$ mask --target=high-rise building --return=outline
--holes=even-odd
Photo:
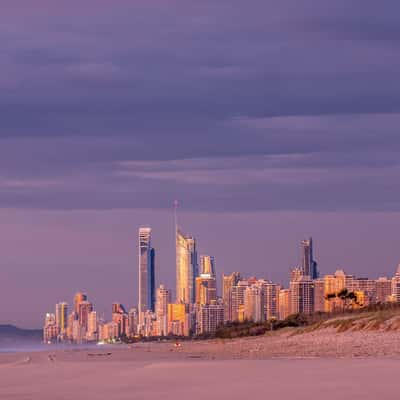
[[[281,289],[279,292],[279,306],[278,319],[283,320],[287,318],[290,314],[290,290],[288,289]]]
[[[89,313],[93,311],[93,304],[88,301],[84,301],[79,304],[79,308],[78,317],[79,324],[84,330],[86,332],[88,325]]]
[[[237,282],[237,285],[232,287],[232,321],[236,321],[243,322],[245,319],[244,309],[245,293],[246,288],[251,285],[249,280],[241,280]]]
[[[98,339],[98,324],[97,315],[96,311],[92,311],[89,313],[88,320],[87,339],[89,341],[97,341]]]
[[[304,275],[302,268],[301,268],[297,266],[297,267],[292,268],[290,272],[290,281],[294,281],[298,279],[303,275]]]
[[[129,310],[128,317],[128,336],[131,337],[136,336],[138,333],[138,327],[139,321],[138,316],[138,312],[137,308],[132,308]]]
[[[218,327],[222,326],[224,322],[224,306],[221,304],[202,304],[198,306],[196,316],[196,334],[199,335],[209,333],[214,333]]]
[[[241,278],[239,272],[234,272],[229,275],[223,275],[223,291],[222,298],[224,306],[224,316],[225,322],[234,320],[232,310],[232,288],[237,285],[238,282]]]
[[[255,322],[261,322],[265,320],[265,310],[264,291],[261,285],[254,284],[246,287],[244,293],[244,319]]]
[[[81,343],[85,341],[86,339],[86,328],[80,324],[79,320],[73,320],[72,323],[72,340],[76,343]]]
[[[278,319],[278,308],[279,294],[280,286],[277,284],[267,280],[259,279],[256,284],[261,287],[263,291],[264,301],[264,310],[265,320]]]
[[[175,304],[168,304],[168,329],[169,333],[179,336],[189,336],[191,327],[190,319],[189,306],[188,304],[180,303]]]
[[[309,314],[313,313],[314,309],[314,285],[312,281],[309,276],[303,276],[297,280],[290,282],[290,294],[291,310],[291,314],[295,314],[300,313],[305,314]]]
[[[124,307],[121,303],[113,303],[112,306],[112,322],[114,322],[118,327],[118,336],[127,335],[128,331],[128,315]]]
[[[102,340],[107,341],[111,341],[118,338],[119,335],[118,330],[118,324],[113,322],[108,322],[110,323],[105,323],[100,325],[99,328],[99,339]]]
[[[205,255],[201,255],[200,258],[200,275],[207,275],[213,277],[215,277],[215,259],[213,256]]]
[[[88,300],[88,298],[86,294],[81,292],[79,292],[75,294],[74,299],[74,310],[78,315],[79,311],[79,307],[80,303],[81,303]]]
[[[376,280],[367,278],[357,278],[356,281],[356,286],[354,291],[361,292],[363,292],[363,305],[367,305],[372,304],[376,302],[377,284]]]
[[[59,327],[56,323],[56,318],[55,314],[51,313],[47,313],[45,317],[45,321],[43,329],[43,339],[44,343],[49,343],[57,340],[57,338],[59,334]]]
[[[150,303],[150,310],[154,312],[155,308],[155,296],[156,292],[155,281],[155,263],[156,253],[154,248],[152,246],[150,253],[150,267],[151,265],[150,272],[150,297],[149,295]]]
[[[323,279],[324,281],[324,312],[333,312],[338,310],[342,310],[344,306],[343,300],[339,298],[332,296],[339,293],[346,288],[351,291],[356,289],[353,284],[355,277],[348,275],[347,276],[343,270],[338,270],[332,275],[325,275]]]
[[[314,280],[314,311],[317,312],[324,312],[325,310],[325,282],[323,278],[319,278],[319,279]]]
[[[400,302],[400,263],[393,278],[392,279],[392,299],[396,302]]]
[[[196,277],[195,282],[195,296],[196,304],[215,304],[217,300],[217,289],[215,271],[215,261],[214,257],[210,256],[206,256],[202,255],[200,258],[200,274]]]
[[[68,320],[68,304],[64,302],[62,302],[56,304],[56,315],[55,313],[56,321],[56,325],[59,327],[61,336],[65,336],[66,334]]]
[[[72,341],[73,339],[73,329],[74,321],[77,321],[78,319],[78,314],[74,311],[68,315],[67,325],[66,336],[68,340]]]
[[[157,336],[168,336],[168,306],[171,302],[171,291],[163,285],[159,285],[161,286],[157,289],[156,300],[156,309],[157,331]]]
[[[126,312],[125,307],[120,303],[116,302],[112,304],[112,314],[126,314]]]
[[[155,252],[151,245],[151,228],[141,227],[139,230],[139,297],[138,301],[139,321],[141,324],[142,320],[142,314],[148,310],[154,311],[155,301]]]
[[[196,304],[215,304],[217,300],[216,278],[204,274],[202,274],[196,278],[195,283],[196,293],[195,297],[196,299]]]
[[[197,259],[196,240],[192,237],[186,236],[177,228],[176,235],[176,303],[192,304],[195,303],[195,279],[198,275],[198,266]]]
[[[150,337],[155,336],[157,335],[156,328],[156,317],[155,313],[150,310],[147,310],[143,315],[143,322],[141,326],[141,334],[146,337]]]
[[[317,262],[313,259],[313,242],[311,237],[307,240],[301,240],[301,266],[303,275],[310,276],[312,280],[318,278]]]
[[[278,319],[279,307],[279,299],[280,285],[271,282],[266,286],[265,291],[265,303],[266,319],[269,320],[274,319]]]
[[[351,304],[353,306],[358,306],[372,304],[378,301],[377,300],[378,280],[376,280],[365,278],[357,278],[352,275],[348,275],[342,270],[338,270],[332,275],[325,275],[323,279],[324,281],[324,290],[325,304],[324,311],[329,312],[342,311]],[[357,303],[349,303],[348,299],[344,298],[339,294],[346,290],[357,295]],[[384,290],[388,290],[389,285],[389,281],[383,278],[380,283],[380,294],[385,298]]]
[[[392,281],[389,279],[385,277],[381,277],[376,280],[376,302],[379,303],[384,303],[390,301],[390,298],[392,294]]]

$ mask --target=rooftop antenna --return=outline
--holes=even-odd
[[[178,200],[174,200],[173,204],[174,210],[174,220],[175,228],[175,232],[177,232],[178,228],[178,221],[177,212],[179,204]]]

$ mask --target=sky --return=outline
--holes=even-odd
[[[321,273],[332,273],[338,266],[358,276],[392,275],[400,261],[397,238],[400,221],[400,131],[400,5],[399,1],[263,0],[175,1],[81,0],[59,1],[1,0],[0,32],[0,322],[39,328],[45,312],[52,311],[55,301],[70,301],[76,291],[85,289],[99,311],[109,315],[112,301],[121,301],[129,308],[137,302],[137,231],[140,225],[151,225],[157,256],[157,283],[164,282],[173,289],[175,281],[172,203],[179,198],[179,222],[184,230],[197,238],[200,253],[215,255],[218,273],[241,271],[243,276],[256,275],[287,284],[289,269],[300,262],[299,240],[313,236]]]

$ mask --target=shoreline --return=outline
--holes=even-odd
[[[400,333],[396,331],[354,331],[338,332],[332,328],[328,328],[307,332],[295,328],[282,331],[268,333],[264,335],[231,339],[190,340],[179,342],[180,346],[176,347],[174,341],[164,342],[139,342],[132,344],[110,344],[99,346],[94,344],[76,345],[38,345],[33,348],[9,349],[0,349],[0,361],[7,355],[52,354],[91,353],[96,354],[111,353],[111,358],[117,354],[129,359],[131,354],[145,358],[149,354],[163,358],[188,357],[202,359],[215,359],[228,360],[241,359],[245,360],[260,359],[277,359],[346,358],[400,358]]]

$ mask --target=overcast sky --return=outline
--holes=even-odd
[[[43,313],[52,310],[55,301],[71,301],[76,290],[86,290],[100,312],[110,313],[110,302],[120,300],[129,308],[137,301],[137,228],[144,223],[153,227],[158,269],[157,282],[175,286],[172,201],[179,198],[181,227],[198,238],[201,253],[215,254],[219,273],[239,270],[245,275],[257,275],[287,284],[288,270],[299,262],[299,240],[313,235],[321,272],[329,273],[339,266],[360,276],[391,275],[400,261],[398,234],[400,219],[400,5],[399,1],[291,0],[168,1],[88,0],[58,2],[41,0],[1,0],[0,25],[0,248],[0,322],[10,322],[25,326],[41,326]]]

